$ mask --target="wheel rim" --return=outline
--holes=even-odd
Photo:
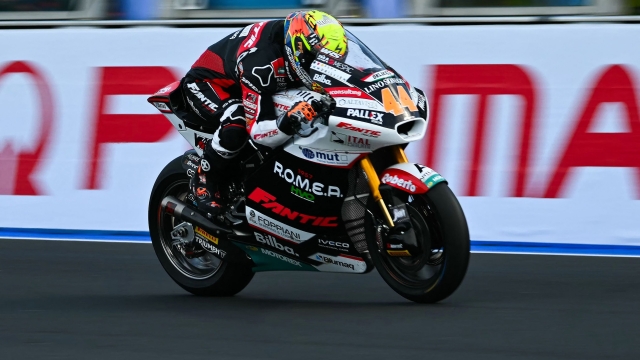
[[[391,276],[400,283],[408,287],[424,289],[429,289],[437,284],[443,273],[444,268],[445,250],[442,231],[432,207],[421,197],[410,197],[406,204],[418,242],[419,253],[409,257],[395,257],[387,256],[384,249],[380,248],[382,261]]]
[[[202,257],[189,259],[185,256],[176,247],[172,245],[173,240],[170,234],[173,229],[178,225],[183,222],[164,212],[158,203],[158,232],[160,239],[160,243],[168,259],[176,270],[188,277],[195,280],[202,280],[207,279],[215,275],[221,269],[222,261],[206,251]],[[189,190],[189,179],[181,179],[173,183],[167,187],[161,197],[162,200],[167,196],[174,196],[184,202]]]

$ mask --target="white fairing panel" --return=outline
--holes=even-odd
[[[184,137],[187,141],[198,154],[199,156],[203,156],[203,151],[204,149],[200,146],[198,146],[198,139],[213,139],[213,134],[197,131],[194,130],[185,126],[184,121],[179,118],[179,117],[172,113],[163,113],[166,117],[173,125],[178,131],[180,135]]]
[[[426,120],[419,118],[409,119],[397,124],[395,129],[391,129],[371,123],[332,115],[329,119],[328,125],[316,124],[318,130],[309,137],[294,136],[294,140],[284,146],[286,151],[307,161],[338,167],[349,167],[364,154],[370,153],[380,148],[392,145],[403,144],[422,139],[426,131]],[[296,102],[301,101],[320,100],[320,94],[304,89],[284,90],[273,96],[274,104],[278,115],[287,110]],[[382,104],[375,100],[336,97],[336,108],[359,109],[365,111],[384,111]],[[403,124],[409,125],[402,128]]]

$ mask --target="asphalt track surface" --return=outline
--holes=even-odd
[[[0,240],[0,359],[375,359],[640,359],[640,259],[525,255],[473,254],[467,277],[459,290],[448,299],[437,305],[418,305],[408,302],[390,290],[375,271],[365,276],[310,273],[259,273],[245,290],[234,298],[199,298],[186,293],[171,281],[156,259],[150,244],[141,244]]]

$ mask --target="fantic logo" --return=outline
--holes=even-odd
[[[268,132],[254,135],[254,140],[258,140],[275,136],[279,134],[279,130],[275,129]]]
[[[416,192],[417,188],[416,185],[413,184],[411,180],[408,180],[400,178],[397,175],[391,176],[389,174],[385,174],[382,179],[382,183],[387,184],[393,184],[405,189],[406,189],[412,192]]]
[[[261,243],[269,246],[296,256],[298,255],[293,249],[287,246],[282,245],[277,242],[276,238],[270,235],[265,235],[255,232],[254,233],[257,241]]]
[[[201,93],[196,83],[190,83],[186,85],[191,91],[203,104],[206,107],[211,111],[215,111],[217,109],[217,105],[215,104]]]
[[[249,39],[245,41],[244,48],[249,48],[253,46],[255,41],[258,37],[264,23],[265,22],[260,22],[253,27],[251,35]]]
[[[275,108],[282,111],[288,111],[290,108],[290,106],[279,103],[274,103]]]
[[[327,79],[325,74],[315,74],[313,78],[313,80],[320,82],[327,85],[332,85],[331,81],[328,79]]]
[[[382,133],[379,131],[356,127],[349,123],[344,122],[340,122],[336,127],[360,133],[365,136],[372,137],[379,137]]]
[[[314,195],[332,197],[342,197],[342,195],[339,187],[333,186],[328,186],[325,190],[325,185],[319,182],[310,182],[308,174],[304,172],[300,172],[294,175],[294,171],[289,169],[285,169],[282,164],[276,161],[273,172],[277,174],[282,178],[292,185],[291,189],[291,193],[302,198],[313,202],[316,199]]]
[[[299,222],[300,224],[324,227],[338,227],[337,217],[327,217],[306,215],[290,209],[275,201],[276,197],[259,188],[255,188],[247,198],[256,203],[261,204],[264,208],[269,209],[273,212],[290,220]]]
[[[366,110],[362,110],[350,109],[347,112],[347,116],[350,116],[365,119],[370,121],[375,124],[382,124],[383,120],[382,119],[384,113],[380,113]]]

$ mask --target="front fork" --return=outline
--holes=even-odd
[[[365,173],[369,187],[374,199],[381,209],[387,225],[392,229],[395,225],[379,190],[380,182],[379,178],[370,160],[369,156],[366,156],[360,160],[360,165]],[[408,160],[404,151],[401,147],[396,145],[397,146],[390,147],[397,163],[406,163]]]

